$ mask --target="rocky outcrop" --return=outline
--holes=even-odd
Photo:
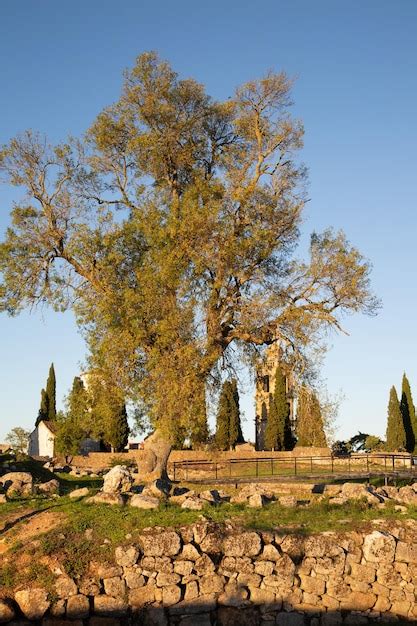
[[[30,495],[34,492],[33,482],[33,478],[31,474],[27,472],[9,472],[0,477],[0,484],[8,496],[17,495]]]

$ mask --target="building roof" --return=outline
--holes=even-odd
[[[57,430],[57,425],[53,422],[49,420],[41,420],[52,434],[56,434]]]

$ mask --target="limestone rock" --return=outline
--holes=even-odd
[[[280,496],[278,499],[280,505],[286,508],[295,508],[297,505],[297,499],[295,496],[291,495],[287,495],[283,496]]]
[[[37,489],[38,493],[45,494],[58,494],[60,485],[59,486],[59,481],[55,479],[51,479],[50,481],[37,485]]]
[[[129,604],[132,608],[137,609],[142,607],[155,601],[155,587],[148,585],[143,586],[143,587],[131,590],[129,593]]]
[[[142,573],[142,569],[138,568],[128,567],[130,568],[124,568],[124,575],[126,583],[129,589],[136,589],[145,586],[145,579]]]
[[[31,474],[27,472],[10,472],[0,477],[0,483],[8,495],[14,494],[19,495],[31,495],[33,492],[33,478]]]
[[[256,556],[261,552],[262,545],[260,536],[254,532],[243,532],[236,535],[230,535],[224,539],[224,552],[225,556]]]
[[[365,558],[368,562],[381,563],[393,563],[396,546],[396,544],[394,537],[387,533],[383,533],[379,531],[374,531],[365,537],[363,547],[363,553]]]
[[[123,506],[125,503],[125,499],[122,494],[114,493],[103,492],[99,492],[93,496],[89,497],[85,502],[92,504],[105,504]]]
[[[119,598],[115,598],[110,596],[104,595],[94,596],[94,610],[95,614],[100,615],[114,617],[121,617],[126,613],[128,609],[128,605],[123,599]]]
[[[4,504],[8,501],[7,498],[6,494],[0,493],[0,504]]]
[[[75,499],[88,496],[89,494],[89,488],[85,487],[83,488],[76,489],[70,492],[69,496],[71,499]]]
[[[6,599],[0,599],[0,623],[3,623],[7,622],[11,620],[15,617],[15,611],[10,601]]]
[[[181,507],[181,508],[185,509],[194,510],[202,510],[205,504],[208,502],[202,499],[197,496],[191,496],[193,497],[188,497],[182,502]]]
[[[68,598],[77,594],[78,592],[77,586],[73,580],[68,576],[63,575],[59,576],[55,582],[55,588],[57,596],[62,599]]]
[[[164,531],[158,534],[144,534],[139,537],[143,547],[143,552],[145,556],[174,556],[178,554],[181,548],[181,541],[179,535],[173,531]]]
[[[257,493],[259,494],[255,494],[251,495],[248,499],[247,504],[250,508],[262,508],[268,503],[268,499],[262,494]]]
[[[70,597],[67,602],[66,616],[71,619],[81,619],[89,617],[89,610],[90,610],[88,598],[85,595],[79,594]]]
[[[107,595],[117,598],[123,598],[125,593],[125,581],[120,577],[116,576],[111,578],[106,578],[103,580],[104,590]]]
[[[37,620],[41,619],[48,609],[50,605],[47,592],[44,589],[35,588],[31,589],[27,589],[15,592],[15,599],[23,614],[30,620]]]
[[[181,599],[181,588],[176,585],[172,585],[163,587],[162,592],[162,602],[164,606],[171,606],[178,603]]]
[[[125,547],[120,546],[115,549],[115,559],[117,564],[123,567],[127,567],[132,566],[137,562],[139,555],[139,551],[137,547],[133,546],[129,546]]]
[[[396,561],[408,563],[413,564],[417,564],[417,544],[411,544],[399,541],[397,545],[396,553],[395,557]]]
[[[104,481],[102,489],[103,493],[116,494],[126,493],[129,492],[133,483],[133,478],[128,468],[121,465],[117,465],[110,470],[104,477]]]
[[[376,504],[382,501],[384,499],[370,488],[363,484],[353,483],[344,483],[342,487],[341,496],[347,499],[359,500],[364,498],[372,504]]]
[[[129,504],[133,507],[143,509],[154,509],[158,508],[160,504],[160,500],[158,498],[146,495],[140,494],[134,494],[131,498]]]

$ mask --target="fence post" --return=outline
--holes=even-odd
[[[331,458],[331,472],[333,475],[334,471],[334,458],[332,453]]]
[[[271,474],[272,476],[274,472],[273,469],[273,457],[271,457]]]
[[[297,475],[297,457],[294,457],[294,475]]]
[[[369,455],[366,456],[367,462],[367,472],[369,475]]]
[[[395,459],[393,454],[392,456],[392,468],[394,472],[395,470]]]
[[[313,457],[310,457],[310,472],[312,475],[313,471]]]
[[[217,481],[218,475],[218,465],[216,461],[215,466],[215,477]]]
[[[229,460],[229,475],[230,479],[232,475],[232,463],[230,458]]]
[[[258,477],[258,470],[259,472],[258,465],[258,457],[256,460],[256,477]]]

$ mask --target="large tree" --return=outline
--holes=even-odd
[[[298,395],[297,412],[296,433],[298,446],[303,446],[326,447],[327,443],[324,427],[323,419],[319,399],[314,391],[304,386],[299,389]]]
[[[296,157],[303,138],[303,124],[290,116],[292,81],[283,73],[271,73],[242,85],[225,102],[214,101],[194,79],[182,79],[154,53],[144,53],[126,75],[120,99],[100,114],[85,137],[53,147],[32,131],[10,141],[0,153],[0,169],[8,182],[26,191],[26,196],[12,209],[12,223],[0,248],[0,308],[14,315],[25,307],[47,302],[59,311],[72,306],[90,347],[92,366],[99,368],[132,398],[143,402],[153,424],[169,435],[175,431],[198,441],[207,434],[205,394],[210,385],[237,356],[256,357],[261,348],[280,341],[284,358],[300,376],[305,372],[307,347],[319,343],[329,329],[341,330],[340,319],[345,312],[373,313],[378,305],[369,289],[369,264],[340,231],[312,235],[308,261],[294,257],[305,200],[305,169]]]
[[[265,445],[267,449],[276,450],[288,450],[292,448],[294,443],[291,429],[290,418],[290,406],[287,397],[287,390],[286,377],[280,365],[276,370],[275,377],[274,393],[270,395],[270,400],[265,431]]]
[[[397,392],[393,385],[390,391],[388,410],[388,417],[386,435],[386,446],[388,451],[406,450],[406,433],[399,403]]]
[[[400,408],[403,419],[404,426],[406,434],[406,448],[408,452],[413,452],[416,446],[417,428],[417,424],[415,407],[413,401],[410,385],[406,375],[404,372],[402,380],[402,391],[400,404]]]

